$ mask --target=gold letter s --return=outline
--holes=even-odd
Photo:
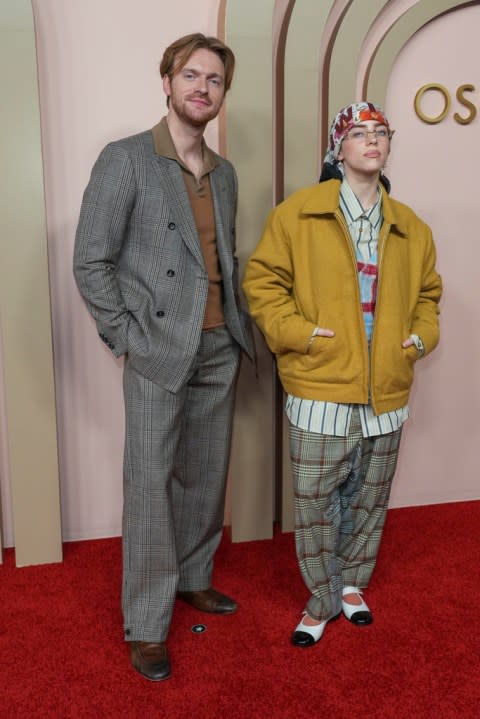
[[[461,104],[470,109],[470,113],[467,117],[463,117],[457,113],[454,113],[454,120],[461,124],[467,124],[471,123],[477,114],[477,110],[473,103],[466,99],[463,95],[464,91],[471,92],[475,91],[475,87],[470,84],[465,84],[458,87],[456,94],[456,98]]]

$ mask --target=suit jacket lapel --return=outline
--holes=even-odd
[[[204,267],[204,261],[197,230],[194,220],[187,191],[180,167],[175,160],[159,156],[155,156],[155,168],[158,174],[165,192],[169,198],[169,204],[174,214],[174,219],[178,230],[183,240],[197,261]]]
[[[231,242],[229,220],[232,198],[228,196],[226,178],[220,166],[210,173],[210,179],[216,226],[217,251],[221,265],[224,278],[230,276],[233,271],[233,256]]]
[[[181,169],[175,160],[155,154],[154,159],[154,166],[173,212],[177,228],[183,240],[197,261],[204,267],[204,261],[197,230]],[[229,220],[231,213],[233,198],[229,196],[227,180],[222,167],[218,166],[210,174],[211,189],[216,226],[217,244],[217,249],[222,269],[222,274],[226,277],[231,276],[233,271],[233,261]]]

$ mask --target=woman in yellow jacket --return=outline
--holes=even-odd
[[[361,594],[369,583],[378,552],[398,453],[402,425],[408,417],[408,399],[416,360],[434,350],[438,340],[438,304],[441,294],[441,280],[435,269],[435,249],[430,229],[409,207],[388,197],[389,184],[382,171],[388,156],[393,133],[382,109],[368,101],[347,106],[338,113],[331,126],[328,149],[319,184],[299,190],[272,211],[259,244],[248,263],[243,284],[251,312],[276,359],[280,378],[287,395],[286,411],[289,421],[290,449],[294,487],[296,551],[302,576],[310,594],[304,614],[291,638],[294,645],[306,648],[320,640],[327,622],[342,613],[357,626],[370,625],[373,616]]]

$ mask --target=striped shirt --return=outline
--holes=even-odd
[[[374,205],[366,212],[346,181],[342,183],[340,195],[340,206],[347,223],[356,254],[361,300],[367,338],[370,343],[372,334],[378,281],[377,252],[377,240],[383,220],[381,193],[377,189],[377,199]]]
[[[377,249],[378,237],[383,220],[381,194],[378,190],[377,201],[368,211],[364,210],[360,202],[344,178],[340,190],[340,208],[345,218],[356,254],[362,307],[368,341],[370,342],[373,326],[378,279],[377,274]],[[288,394],[286,405],[286,413],[289,420],[294,426],[311,432],[334,436],[347,436],[354,404],[344,404],[299,398]],[[362,427],[362,432],[364,437],[386,434],[398,429],[409,417],[409,406],[375,416],[371,405],[358,405]]]

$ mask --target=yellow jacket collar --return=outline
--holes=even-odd
[[[301,208],[301,213],[308,215],[334,214],[339,211],[340,180],[333,179],[318,184],[311,187],[311,192],[305,201]],[[384,187],[380,183],[380,187],[382,194],[382,206],[384,222],[393,227],[402,235],[407,235],[407,230],[406,225],[398,215],[392,202]]]

